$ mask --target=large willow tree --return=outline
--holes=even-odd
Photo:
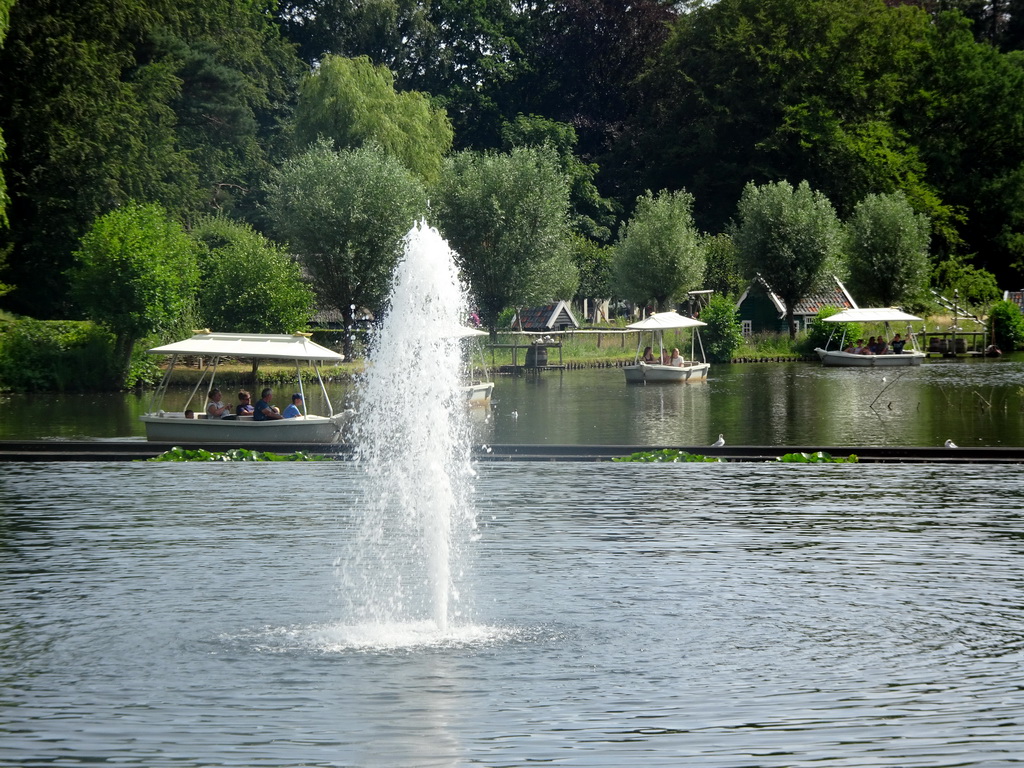
[[[517,148],[508,153],[460,152],[448,159],[442,178],[431,194],[431,217],[459,256],[482,321],[494,334],[499,314],[507,308],[520,307],[557,298],[570,299],[578,288],[578,274],[570,256],[568,183],[552,150]]]
[[[829,200],[804,181],[796,188],[784,181],[762,185],[747,184],[739,201],[734,239],[738,259],[748,280],[760,274],[785,304],[787,321],[791,339],[797,336],[793,310],[797,302],[806,296],[836,263],[840,247],[841,225]]]
[[[664,191],[655,196],[649,192],[637,199],[634,215],[625,227],[613,251],[613,269],[615,276],[616,293],[642,305],[652,300],[660,311],[669,309],[669,300],[701,286],[706,262],[701,239],[694,226],[692,215],[693,196],[684,191],[676,192]]]
[[[435,181],[440,171],[442,159],[452,146],[452,129],[444,110],[434,108],[425,95],[417,92],[396,92],[392,74],[386,68],[374,66],[366,56],[355,59],[327,56],[312,74],[301,83],[295,119],[296,146],[303,148],[320,138],[331,139],[338,149],[358,148],[372,143],[398,159],[411,171],[425,181]]]

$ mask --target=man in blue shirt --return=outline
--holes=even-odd
[[[299,406],[303,401],[303,396],[299,393],[294,393],[291,398],[292,402],[286,408],[282,414],[283,418],[294,418],[302,415]]]
[[[270,404],[273,393],[271,388],[264,388],[261,394],[261,398],[255,405],[253,416],[254,421],[274,420],[283,418],[278,409]]]

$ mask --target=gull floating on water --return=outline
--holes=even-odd
[[[724,435],[720,434],[718,438],[715,442],[711,444],[711,447],[720,447],[725,445]]]
[[[950,448],[956,448],[958,447],[952,440],[948,439],[945,442],[945,447]]]

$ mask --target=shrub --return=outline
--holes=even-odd
[[[110,379],[113,368],[113,335],[91,322],[73,321],[42,321],[29,318],[21,318],[10,323],[0,340],[0,387],[11,390],[26,391],[84,391],[103,388]]]
[[[1021,308],[1015,303],[1010,301],[1001,301],[995,303],[991,308],[988,319],[988,329],[993,342],[1003,350],[1007,352],[1024,347],[1024,316],[1021,312]]]
[[[710,362],[728,362],[743,342],[740,321],[734,304],[723,296],[712,296],[707,306],[700,312],[700,319],[708,325],[701,329],[701,337],[704,349]]]

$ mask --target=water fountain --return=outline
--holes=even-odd
[[[421,221],[406,236],[403,255],[396,268],[388,304],[368,356],[366,373],[359,386],[359,413],[353,434],[364,491],[357,530],[339,561],[340,587],[352,619],[372,634],[445,633],[465,618],[465,545],[477,527],[470,502],[472,469],[468,418],[461,394],[465,367],[460,330],[468,313],[466,288],[459,277],[453,253],[439,233]]]

